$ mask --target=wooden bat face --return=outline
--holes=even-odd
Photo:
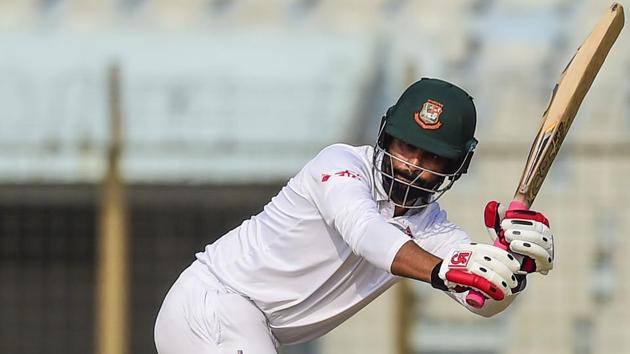
[[[548,106],[543,115],[541,126],[530,150],[526,165],[514,198],[529,207],[533,202],[581,104],[612,46],[617,38],[624,24],[624,13],[623,8],[619,3],[614,3],[609,10],[600,20],[573,57],[562,73],[559,80],[555,86]]]

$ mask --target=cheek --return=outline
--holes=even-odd
[[[442,161],[420,161],[418,164],[419,167],[432,171],[439,172],[444,171],[447,165],[447,164]],[[392,165],[395,170],[402,171],[413,170],[415,169],[405,163],[395,159],[392,159]]]
[[[446,168],[447,164],[443,161],[429,161],[420,166],[422,167],[433,171],[439,172],[443,172]]]
[[[403,171],[408,169],[408,168],[406,164],[398,160],[394,159],[390,160],[392,161],[391,165],[395,171]]]

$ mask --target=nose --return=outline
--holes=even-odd
[[[411,157],[407,160],[408,164],[406,164],[407,169],[411,172],[417,172],[421,169],[417,166],[421,166],[422,158],[419,154]]]
[[[414,161],[408,160],[408,163],[403,164],[401,167],[402,176],[410,182],[415,180],[422,175],[423,170],[418,167],[414,167],[418,165],[419,161],[415,160]],[[412,162],[415,166],[410,165]]]

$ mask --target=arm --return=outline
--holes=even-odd
[[[387,222],[380,212],[376,201],[372,194],[371,172],[367,163],[363,161],[352,148],[341,145],[334,145],[325,149],[314,159],[305,166],[305,170],[299,181],[327,225],[338,233],[346,244],[350,246],[352,252],[362,257],[375,266],[391,273],[391,266],[396,255],[400,249],[410,238],[394,226]]]
[[[427,282],[442,290],[459,291],[461,287],[474,287],[498,300],[502,299],[512,285],[510,269],[515,267],[505,254],[497,254],[504,251],[487,245],[464,245],[456,250],[469,255],[474,251],[474,256],[470,258],[470,268],[453,270],[447,268],[452,262],[444,262],[415,243],[408,236],[386,220],[379,212],[378,205],[373,196],[369,168],[348,148],[341,146],[333,146],[324,150],[307,165],[300,181],[325,222],[340,235],[351,248],[353,252],[379,268],[395,274]],[[490,273],[484,274],[479,268],[480,264],[489,269]],[[453,262],[458,259],[454,253],[447,258]]]
[[[436,265],[442,261],[441,259],[424,250],[410,239],[400,249],[396,255],[392,264],[391,269],[392,274],[431,283],[431,274]]]

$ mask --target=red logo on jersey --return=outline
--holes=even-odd
[[[449,269],[454,268],[466,268],[472,254],[472,252],[467,251],[465,252],[456,252],[452,257],[450,261],[449,268]]]
[[[322,174],[322,178],[321,181],[323,182],[327,182],[334,174],[334,176],[345,177],[349,177],[349,178],[361,180],[361,176],[357,173],[353,171],[349,170],[345,170],[336,172],[332,175],[326,174]]]

